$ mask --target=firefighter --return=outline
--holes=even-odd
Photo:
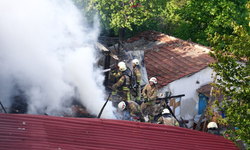
[[[141,84],[142,78],[141,73],[138,67],[139,67],[139,60],[137,59],[135,59],[132,61],[133,65],[133,75],[135,76],[136,88],[136,92],[135,94],[137,103],[140,104],[141,96]]]
[[[158,95],[157,79],[155,77],[151,77],[153,78],[150,78],[149,83],[148,85],[147,83],[142,92],[143,98],[143,102],[141,106],[141,110],[143,115],[145,115],[145,112],[148,107],[149,111],[149,122],[153,122],[154,120],[154,106],[156,101],[157,93]]]
[[[122,73],[121,78],[118,80],[119,81],[112,86],[112,90],[115,91],[116,88],[120,88],[122,90],[123,94],[123,101],[131,101],[131,90],[130,92],[131,84],[131,73],[127,67],[125,63],[124,64],[120,64],[119,67],[119,71],[123,72]]]
[[[207,126],[207,133],[215,134],[216,135],[220,135],[217,124],[214,122],[210,122]]]
[[[141,122],[145,122],[145,120],[142,114],[141,115],[140,107],[136,102],[132,101],[123,101],[118,104],[118,108],[122,111],[126,110],[124,109],[127,108],[125,109],[131,114],[129,115],[136,118],[139,117],[140,121]]]
[[[122,75],[122,71],[118,70],[118,73],[116,73],[116,70],[119,69],[119,66],[123,65],[127,65],[123,62],[119,62],[118,65],[118,67],[114,66],[112,67],[111,68],[111,72],[114,77],[118,80],[119,80]],[[112,95],[109,99],[114,101],[115,100],[117,99],[117,89],[116,87],[113,91],[112,89]]]
[[[173,126],[178,126],[179,128],[179,124],[177,120],[171,115],[170,111],[166,108],[165,108],[162,113],[162,115],[158,120],[157,124],[163,124]]]

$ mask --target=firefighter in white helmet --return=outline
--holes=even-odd
[[[135,118],[139,117],[138,118],[140,119],[140,122],[145,122],[143,115],[141,114],[140,107],[136,102],[132,101],[123,101],[118,104],[118,108],[122,111],[126,110],[131,114],[129,115]]]
[[[122,71],[119,70],[119,66],[126,66],[126,64],[125,63],[121,61],[121,62],[118,63],[118,66],[115,66],[111,67],[111,72],[114,77],[118,80],[119,80],[122,75]],[[113,91],[112,89],[112,96],[108,99],[112,100],[113,104],[113,106],[117,107],[117,103],[115,102],[119,101],[117,99],[117,89],[116,87]],[[116,74],[116,71],[118,68],[118,72]]]
[[[140,68],[139,61],[138,59],[135,59],[132,61],[133,65],[133,74],[135,78],[136,86],[136,93],[135,91],[134,95],[136,98],[137,103],[140,103],[141,97],[141,84],[142,78],[141,73],[139,69]]]
[[[171,115],[170,111],[166,108],[162,111],[162,115],[158,120],[157,124],[163,124],[173,126],[178,126],[179,128],[179,124],[177,120]]]
[[[153,122],[154,120],[154,106],[156,101],[157,93],[158,95],[157,79],[155,77],[151,77],[153,78],[150,78],[149,83],[148,85],[147,83],[142,92],[143,98],[143,102],[141,106],[142,114],[145,115],[145,111],[148,107],[149,111],[149,119],[150,121],[148,122]]]
[[[119,71],[123,72],[122,73],[121,77],[120,78],[117,83],[115,83],[112,87],[113,92],[116,88],[120,88],[122,90],[123,94],[123,101],[130,101],[132,99],[130,90],[131,88],[131,75],[132,77],[131,73],[127,67],[125,63],[120,63],[119,66]]]
[[[207,133],[215,134],[216,135],[220,135],[217,124],[214,122],[210,122],[207,126]]]

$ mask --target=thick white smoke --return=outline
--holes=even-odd
[[[87,27],[84,19],[81,14],[70,0],[2,0],[0,3],[0,93],[0,99],[5,106],[10,106],[12,97],[16,89],[22,90],[28,99],[28,113],[38,113],[46,108],[46,113],[53,115],[54,111],[61,111],[70,104],[69,99],[75,95],[77,90],[83,104],[87,107],[88,111],[93,114],[97,115],[105,101],[104,87],[102,85],[104,78],[99,69],[93,66],[97,59],[96,52],[94,48],[94,44],[97,40],[99,32],[97,22],[94,27]],[[101,116],[105,118],[113,118],[113,108],[109,102]]]

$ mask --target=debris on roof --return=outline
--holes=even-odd
[[[210,96],[211,85],[209,84],[205,84],[207,85],[204,85],[197,89],[197,93],[198,92],[204,95],[209,98]]]
[[[101,43],[97,42],[95,46],[97,47],[95,48],[97,48],[104,53],[106,53],[110,55],[113,59],[118,60],[120,59],[107,48],[103,45]]]
[[[59,117],[39,115],[21,114],[6,114],[0,113],[0,137],[1,149],[37,150],[54,149],[66,150],[67,149],[73,150],[78,149],[167,149],[167,147],[171,147],[171,149],[198,149],[196,150],[205,149],[219,149],[217,150],[225,149],[229,150],[234,149],[238,149],[236,145],[231,141],[222,137],[198,131],[177,127],[164,125],[118,120],[107,119],[87,118],[77,118]]]
[[[210,48],[202,46],[192,42],[186,41],[151,30],[144,32],[139,34],[133,37],[128,39],[124,45],[127,49],[132,50],[145,50],[145,64],[147,71],[148,77],[157,77],[158,81],[158,87],[160,88],[175,80],[176,80],[188,75],[191,75],[207,67],[210,63],[214,62],[214,59],[208,55]]]

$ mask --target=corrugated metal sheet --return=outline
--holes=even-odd
[[[88,118],[74,118],[58,117],[38,115],[16,114],[6,114],[0,113],[0,150],[15,150],[13,149],[23,150],[57,149],[64,150],[87,149],[171,149],[175,150],[186,149],[196,149],[194,150],[207,149],[211,150],[216,149],[238,149],[234,143],[227,139],[218,136],[188,129],[170,126],[136,122],[119,120]]]

